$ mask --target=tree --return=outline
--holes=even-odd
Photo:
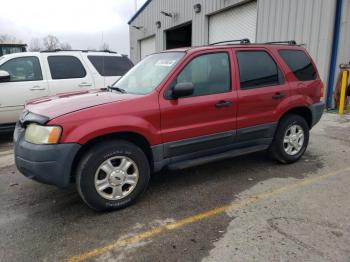
[[[38,38],[35,38],[31,39],[31,41],[28,49],[30,50],[28,51],[37,52],[42,50],[41,42],[40,44],[40,39]]]
[[[72,48],[70,44],[66,42],[60,44],[60,49],[63,50],[72,50]]]
[[[43,46],[44,46],[46,50],[50,51],[58,49],[60,49],[60,43],[59,39],[55,36],[51,35],[49,35],[43,38]]]
[[[8,43],[15,44],[19,43],[18,44],[22,43],[22,41],[17,39],[16,37],[6,34],[1,34],[0,37],[0,43]]]
[[[105,51],[109,50],[109,45],[107,43],[103,43],[100,47],[100,51]]]

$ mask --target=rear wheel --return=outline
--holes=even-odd
[[[309,127],[305,119],[298,115],[291,114],[284,117],[281,121],[276,132],[274,139],[271,146],[269,150],[272,157],[282,163],[292,163],[298,160],[304,153],[307,147],[309,139]]]
[[[92,208],[99,211],[120,209],[132,204],[146,189],[148,185],[150,176],[150,169],[148,160],[144,152],[137,146],[127,141],[121,140],[108,141],[98,144],[89,150],[84,156],[80,162],[77,171],[77,188],[80,195],[86,204]]]

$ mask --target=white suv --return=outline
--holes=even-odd
[[[7,132],[13,129],[23,109],[25,102],[35,98],[67,92],[78,91],[99,88],[105,88],[115,82],[133,66],[132,62],[126,56],[111,52],[81,51],[49,51],[45,52],[30,52],[10,54],[0,57],[0,132]]]

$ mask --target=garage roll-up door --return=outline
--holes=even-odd
[[[221,12],[213,15],[209,17],[209,44],[213,43],[223,41],[238,39],[249,38],[253,43],[255,40],[256,31],[257,15],[257,1],[253,1],[246,4],[227,10]]]
[[[155,51],[155,36],[154,36],[147,38],[140,41],[141,55],[141,59],[142,59],[148,55],[154,53]]]

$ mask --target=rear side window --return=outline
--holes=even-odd
[[[49,56],[48,58],[48,62],[52,78],[53,79],[66,79],[79,78],[83,78],[86,76],[86,72],[84,67],[79,59],[73,56]]]
[[[240,81],[240,85],[241,89],[249,89],[280,84],[283,80],[279,69],[276,63],[268,53],[264,51],[237,51],[237,58],[239,67]]]
[[[88,56],[89,60],[101,76],[122,76],[127,72],[130,70],[133,65],[132,64],[127,57],[109,56]]]
[[[313,65],[309,57],[303,51],[299,50],[280,50],[279,53],[280,55],[289,67],[294,74],[298,80],[302,81],[315,80],[317,76],[316,70]]]

